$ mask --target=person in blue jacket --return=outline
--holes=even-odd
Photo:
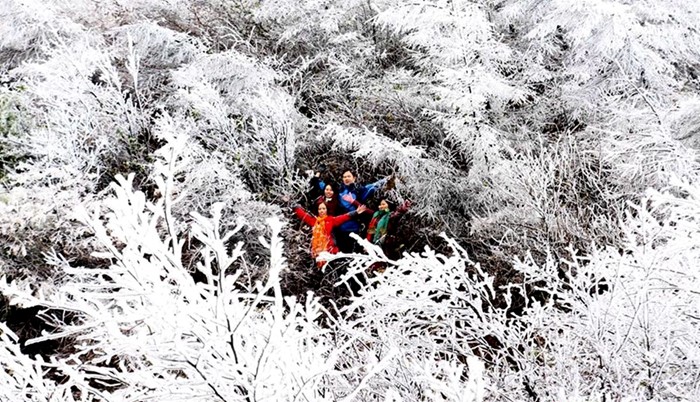
[[[365,204],[370,197],[378,190],[385,186],[391,177],[386,177],[374,183],[363,185],[356,183],[356,176],[354,172],[348,169],[342,174],[342,183],[339,190],[339,207],[344,213],[355,211],[360,204]],[[360,235],[361,225],[357,220],[352,219],[347,221],[335,228],[335,238],[337,246],[341,252],[348,253],[359,251],[356,241],[350,237],[350,233],[355,233]],[[320,181],[319,186],[325,186],[324,182]]]

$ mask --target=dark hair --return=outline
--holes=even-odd
[[[381,198],[377,204],[377,207],[383,201],[384,201],[388,204],[389,210],[393,211],[396,207],[396,203],[392,201],[391,201],[387,198]]]
[[[326,188],[326,187],[330,186],[334,192],[335,193],[337,194],[339,191],[339,187],[337,183],[333,182],[326,182],[324,187],[323,188],[324,191]]]
[[[355,179],[357,176],[357,175],[354,169],[348,167],[348,168],[343,169],[343,174],[347,172],[351,173],[351,174]]]

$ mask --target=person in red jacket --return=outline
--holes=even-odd
[[[332,216],[328,215],[328,210],[325,203],[318,204],[318,216],[314,216],[310,214],[298,205],[294,207],[294,212],[303,222],[312,227],[311,255],[317,262],[317,267],[320,268],[324,265],[326,261],[316,259],[324,251],[333,254],[338,253],[338,248],[335,243],[332,232],[335,227],[347,221],[356,215],[363,213],[366,209],[365,205],[360,205],[357,210],[337,216]]]

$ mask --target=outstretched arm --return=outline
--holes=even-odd
[[[353,211],[334,217],[329,217],[333,219],[331,221],[333,227],[340,225],[345,222],[356,216],[358,213],[358,211]]]
[[[412,204],[410,200],[406,200],[403,204],[396,209],[391,215],[391,218],[396,218],[401,216],[407,212],[410,208]]]
[[[302,208],[302,207],[298,205],[294,207],[294,211],[297,216],[305,223],[310,226],[314,226],[316,222],[316,219]]]
[[[364,212],[359,212],[359,208],[364,205],[358,201],[349,194],[346,194],[341,198],[345,201],[349,203],[354,206],[357,210],[358,208],[358,213],[361,213],[366,212],[370,214],[372,214],[376,211],[369,209],[366,205],[363,211]]]
[[[318,172],[317,175],[313,176],[310,180],[310,186],[318,189],[322,191],[325,189],[326,185],[324,181],[319,177]]]
[[[376,192],[377,190],[382,188],[386,184],[390,177],[386,177],[373,183],[364,186],[361,191],[358,192],[358,197],[360,202],[364,202]]]

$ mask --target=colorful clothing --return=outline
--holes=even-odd
[[[374,213],[369,225],[367,233],[367,240],[375,244],[380,244],[383,239],[386,235],[388,228],[389,221],[391,212],[387,210],[383,211],[381,210]]]
[[[302,208],[298,206],[294,208],[295,214],[305,223],[312,227],[311,255],[315,259],[324,251],[333,254],[337,253],[338,249],[335,243],[332,232],[334,227],[336,227],[347,221],[358,212],[355,211],[338,216],[315,217],[307,212]],[[322,260],[316,262],[319,267],[326,263]]]
[[[392,225],[396,219],[407,212],[410,206],[410,201],[406,201],[393,212],[388,211],[378,211],[374,213],[367,232],[367,240],[378,245],[383,244],[387,235],[390,231],[390,225]]]
[[[359,185],[354,183],[349,185],[341,184],[338,196],[340,211],[352,212],[356,210],[358,206],[365,203],[378,189],[383,187],[388,182],[388,177],[368,185]],[[360,234],[361,224],[352,218],[336,228],[336,240],[341,251],[346,252],[352,252],[356,251],[356,242],[350,237],[350,233]],[[349,202],[342,198],[346,195],[350,195],[353,201]],[[325,188],[325,183],[319,180],[318,184],[319,188]]]
[[[327,198],[323,195],[322,195],[315,199],[314,204],[317,212],[318,210],[318,206],[322,203],[326,204],[327,210],[327,214],[330,216],[337,216],[338,212],[340,212],[338,197],[334,195],[333,197]]]
[[[358,204],[364,204],[377,190],[385,185],[388,179],[389,178],[385,178],[366,186],[354,184],[346,185],[342,184],[339,193],[339,198],[340,206],[346,211],[355,211]],[[360,229],[360,224],[354,220],[350,220],[338,227],[338,231],[358,233]],[[354,202],[348,202],[343,199],[344,195],[350,195],[354,200]]]

